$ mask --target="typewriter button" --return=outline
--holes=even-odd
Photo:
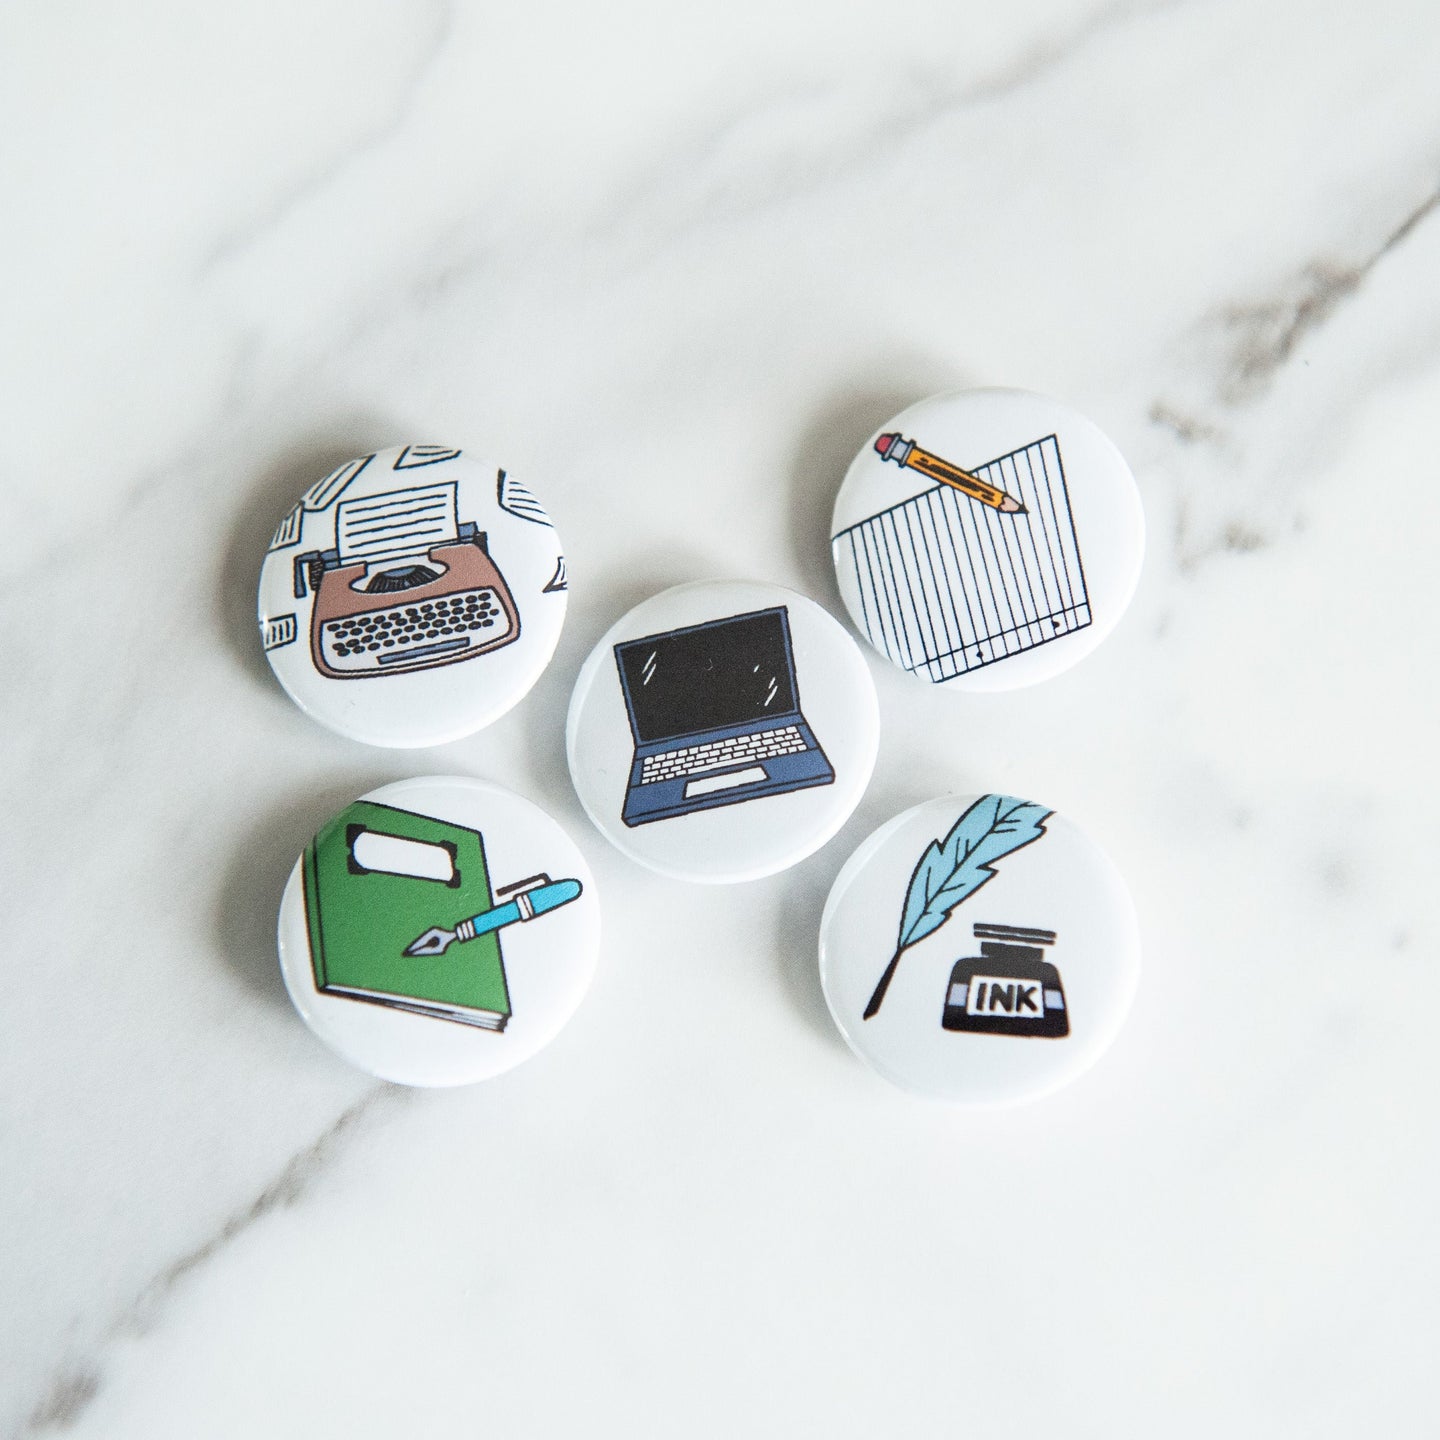
[[[1078,1078],[1110,1047],[1129,1010],[1140,972],[1140,946],[1135,912],[1123,880],[1109,858],[1073,823],[1038,803],[992,794],[929,801],[894,818],[864,841],[838,873],[823,913],[819,941],[820,979],[831,1015],[850,1047],[883,1078],[916,1094],[970,1104],[1003,1104],[1040,1097]]]
[[[941,395],[916,403],[882,427],[853,460],[837,495],[832,522],[832,555],[842,598],[856,628],[895,664],[922,679],[956,690],[997,691],[1033,684],[1067,669],[1095,649],[1122,617],[1138,582],[1144,547],[1144,518],[1134,478],[1117,448],[1091,421],[1063,404],[1019,390],[989,389]]]
[[[574,1012],[589,986],[599,949],[599,907],[593,878],[576,846],[555,822],[531,802],[491,784],[468,778],[430,777],[392,783],[360,798],[323,826],[295,865],[281,901],[277,934],[280,968],[291,999],[310,1029],[343,1059],[380,1077],[402,1084],[437,1086],[479,1081],[512,1068],[552,1041]]]
[[[654,596],[617,621],[591,652],[578,677],[567,718],[567,756],[576,791],[596,827],[622,852],[661,874],[692,881],[726,883],[758,878],[786,869],[819,848],[840,828],[864,792],[875,762],[879,727],[877,701],[867,662],[842,625],[814,602],[779,586],[744,581],[683,585]],[[805,738],[793,754],[756,762],[762,736],[789,720]]]
[[[277,530],[261,570],[257,612],[266,656],[284,689],[311,718],[351,738],[379,745],[407,747],[447,743],[479,730],[507,711],[531,689],[555,651],[567,604],[566,568],[556,532],[535,496],[498,465],[439,447],[400,447],[351,460],[308,488]],[[489,614],[492,632],[469,634],[471,622]]]

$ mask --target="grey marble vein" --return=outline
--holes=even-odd
[[[1372,272],[1440,206],[1440,187],[1436,187],[1408,211],[1370,251],[1352,262],[1319,257],[1306,262],[1275,298],[1231,306],[1222,318],[1236,336],[1233,353],[1219,386],[1220,398],[1229,405],[1241,404],[1258,396],[1281,368],[1289,362],[1299,345],[1328,321],[1341,305],[1355,297]]]
[[[271,231],[364,158],[401,133],[423,87],[443,53],[454,26],[453,5],[447,0],[426,0],[431,19],[428,37],[406,74],[395,83],[393,99],[360,134],[349,138],[331,155],[288,184],[259,211],[217,238],[201,258],[196,277],[203,280]]]
[[[364,1122],[371,1122],[383,1108],[399,1103],[405,1093],[393,1085],[379,1084],[342,1112],[323,1133],[297,1155],[243,1208],[230,1215],[209,1238],[168,1265],[149,1282],[123,1313],[114,1318],[91,1353],[60,1366],[46,1391],[15,1435],[16,1439],[69,1429],[96,1397],[103,1384],[105,1346],[119,1337],[144,1335],[159,1319],[169,1296],[182,1283],[268,1214],[299,1203]]]
[[[1227,339],[1225,351],[1215,364],[1212,398],[1184,406],[1167,395],[1158,396],[1149,404],[1147,419],[1184,449],[1195,449],[1210,457],[1201,463],[1234,465],[1244,445],[1236,438],[1247,417],[1264,419],[1262,400],[1305,343],[1321,335],[1343,306],[1361,304],[1366,282],[1440,207],[1440,186],[1409,208],[1359,260],[1310,259],[1299,266],[1271,300],[1229,304],[1219,312],[1218,326]],[[1257,556],[1273,544],[1282,525],[1293,530],[1304,523],[1293,502],[1286,516],[1273,515],[1264,524],[1247,515],[1218,513],[1204,498],[1214,490],[1187,485],[1174,494],[1170,539],[1178,573],[1191,578],[1205,562],[1222,555]],[[1196,327],[1203,333],[1213,317]]]
[[[760,212],[780,202],[791,205],[875,169],[912,142],[974,106],[1005,101],[1078,58],[1108,35],[1146,17],[1193,4],[1196,0],[1111,0],[1084,10],[1072,20],[1026,40],[1015,55],[988,73],[947,75],[918,57],[880,84],[889,93],[877,114],[864,115],[857,127],[845,123],[844,101],[826,77],[808,78],[799,94],[838,106],[835,133],[818,151],[798,152],[786,142],[786,111],[796,100],[793,90],[745,100],[693,141],[666,150],[640,182],[616,190],[592,223],[596,233],[641,232],[652,245],[657,236],[689,236],[697,225],[719,223]],[[768,129],[775,138],[759,155],[746,154],[744,179],[736,177],[730,149],[737,136]]]

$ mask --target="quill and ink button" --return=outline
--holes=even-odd
[[[843,627],[817,604],[786,588],[753,582],[707,582],[677,586],[642,603],[617,622],[595,647],[576,681],[567,722],[567,754],[576,791],[595,825],[626,855],[668,877],[705,882],[737,882],[769,875],[796,863],[828,840],[850,815],[869,781],[878,749],[878,706],[866,661]]]
[[[410,747],[446,743],[495,721],[527,693],[551,658],[560,633],[567,601],[566,567],[556,531],[537,497],[503,468],[447,447],[411,445],[356,457],[313,484],[278,525],[262,568],[258,599],[259,632],[268,660],[288,695],[313,719],[351,738],[383,746]]]
[[[820,924],[820,975],[831,1015],[852,1049],[884,1078],[913,1093],[971,1104],[1001,1104],[1038,1097],[1072,1081],[1099,1059],[1123,1025],[1138,981],[1140,951],[1136,916],[1125,885],[1111,861],[1076,825],[1042,805],[1002,794],[929,801],[896,817],[864,841],[836,878]]]
[[[841,595],[856,627],[891,661],[919,678],[965,691],[1003,690],[1035,683],[1067,669],[1094,649],[1118,622],[1137,585],[1144,546],[1144,516],[1132,474],[1115,445],[1084,415],[1045,397],[1015,390],[984,389],[932,397],[908,408],[871,437],[852,463],[837,496],[832,525],[832,551]]]
[[[292,870],[279,912],[278,943],[281,972],[294,1005],[313,1032],[343,1059],[382,1078],[411,1085],[442,1086],[478,1081],[510,1069],[550,1042],[574,1012],[590,983],[598,953],[599,911],[593,879],[576,847],[556,823],[529,801],[496,786],[466,777],[437,777],[400,781],[364,795],[323,825]]]

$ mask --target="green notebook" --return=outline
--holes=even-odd
[[[451,927],[492,907],[492,897],[481,834],[464,826],[361,800],[347,807],[320,831],[302,857],[306,914],[316,986],[324,992],[498,1031],[505,1029],[511,1010],[498,933],[485,934],[436,956],[406,956],[405,948],[431,926]]]

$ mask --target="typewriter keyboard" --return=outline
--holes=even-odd
[[[355,672],[382,672],[392,667],[441,663],[456,656],[456,652],[483,646],[488,648],[508,635],[512,624],[493,587],[480,588],[327,620],[321,626],[322,657],[332,670]]]
[[[670,779],[692,776],[710,770],[802,752],[809,748],[797,726],[786,726],[680,749],[646,757],[642,764],[641,785]]]

